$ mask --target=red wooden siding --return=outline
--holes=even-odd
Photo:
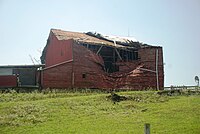
[[[13,75],[6,75],[4,76],[0,76],[0,87],[16,87],[17,85],[17,77]]]
[[[52,66],[53,65],[58,64],[65,61],[73,59],[72,58],[72,44],[73,40],[59,40],[54,36],[56,35],[50,34],[48,49],[47,54],[46,52],[46,56],[45,60],[46,59],[45,63],[46,67]]]
[[[102,67],[104,63],[102,58],[86,48],[82,46],[75,44],[74,43],[73,47],[74,65],[73,63],[74,77],[74,87],[79,88],[107,88],[112,87],[108,81],[106,79],[105,73]]]
[[[51,87],[52,88],[72,88],[72,62],[68,62],[70,63],[66,63],[50,68],[44,69],[42,72],[42,77],[41,75],[42,81],[41,81],[42,83],[42,87],[45,88]]]
[[[140,90],[148,88],[152,88],[156,89],[157,87],[157,83],[156,74],[155,72],[151,72],[138,69],[141,68],[149,69],[155,71],[156,69],[156,49],[158,49],[158,60],[159,88],[162,89],[163,89],[164,85],[164,78],[163,65],[162,48],[151,47],[153,48],[148,48],[140,49],[138,52],[140,59],[135,61],[129,62],[120,62],[116,63],[119,65],[119,72],[117,72],[110,74],[108,78],[114,86],[113,87],[113,88],[120,89],[133,89]]]
[[[162,89],[163,89],[164,85],[164,77],[163,62],[163,58],[162,47],[148,47],[150,48],[145,48],[141,49],[138,51],[141,63],[145,66],[142,67],[145,68],[156,71],[156,51],[158,48],[158,67],[159,83],[159,88]],[[156,73],[154,73],[146,71],[141,71],[144,73],[141,73],[141,78],[139,79],[143,79],[140,85],[142,85],[148,87],[156,88],[157,82],[156,77]]]

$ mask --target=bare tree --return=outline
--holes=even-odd
[[[199,77],[197,76],[195,76],[195,82],[197,83],[197,87],[199,87]]]

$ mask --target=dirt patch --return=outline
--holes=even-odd
[[[127,97],[120,95],[119,95],[115,93],[111,93],[111,95],[107,96],[107,98],[112,100],[114,103],[117,102],[123,101],[129,99]]]

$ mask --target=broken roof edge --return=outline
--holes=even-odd
[[[99,45],[103,43],[104,44],[108,46],[111,46],[121,48],[127,47],[127,46],[135,48],[140,48],[142,46],[141,42],[135,40],[131,40],[123,38],[124,37],[117,36],[115,36],[119,38],[117,39],[110,38],[107,36],[102,35],[99,33],[95,33],[89,32],[85,33],[77,32],[66,31],[58,29],[51,29],[51,32],[56,36],[58,40],[65,40],[72,39],[80,41],[83,43],[88,43],[99,44]]]
[[[45,67],[45,64],[37,64],[33,65],[0,65],[0,68],[34,68]]]
[[[129,36],[128,37],[124,36],[125,37],[121,36],[109,35],[105,35],[95,32],[89,32],[85,33],[85,34],[95,37],[105,40],[115,42],[113,41],[120,42],[127,42],[125,43],[132,42],[140,42],[133,37]]]
[[[104,42],[95,42],[85,41],[79,40],[75,40],[76,42],[84,44],[94,45],[103,46],[101,45],[114,48],[121,48],[125,49],[127,47],[123,46],[117,44],[115,45],[114,43],[111,45]]]
[[[77,32],[65,31],[58,29],[51,29],[50,35],[51,33],[55,35],[55,37],[59,40],[66,40],[73,39],[75,41],[88,44],[98,45],[102,45],[116,47],[121,48],[126,46],[122,46],[118,44],[115,45],[114,42],[109,41],[97,38],[97,37],[90,36],[84,33]]]
[[[50,31],[51,32],[58,36],[61,35],[57,33],[59,32],[65,34],[65,37],[67,33],[70,33],[80,35],[85,35],[83,36],[88,37],[87,35],[91,36],[95,38],[108,41],[112,41],[113,43],[113,40],[109,40],[109,39],[103,37],[108,37],[115,38],[113,37],[124,39],[129,41],[130,42],[139,42],[139,43],[147,45],[147,43],[143,43],[142,41],[138,41],[138,40],[131,36],[130,37],[128,36],[123,36],[125,37],[121,36],[105,35],[99,34],[101,33],[93,32],[79,32],[67,31],[59,29],[53,28],[51,28]],[[73,38],[75,37],[70,37]],[[149,46],[151,46],[150,44]]]
[[[127,45],[128,44],[137,44],[142,47],[159,47],[161,46],[150,45],[146,43],[144,43],[135,39],[134,37],[134,40],[129,39],[131,40],[127,39],[131,37],[127,37],[113,36],[114,37],[118,37],[126,40],[127,42],[125,43],[126,45],[122,45],[123,43],[119,41],[115,40],[117,41],[112,40],[108,38],[104,38],[108,36],[109,35],[103,35],[99,33],[95,32],[95,34],[93,35],[94,32],[78,32],[66,31],[59,29],[51,28],[50,31],[51,32],[56,36],[58,40],[64,40],[73,39],[81,42],[84,43],[84,42],[87,43],[102,44],[108,45],[115,46],[115,41],[117,45],[124,47],[124,46],[126,47],[127,46],[131,47],[131,45]],[[71,37],[65,38],[61,38],[58,36],[67,36],[71,34],[72,34]],[[93,37],[92,40],[89,41],[90,37]],[[96,39],[96,41],[93,41],[93,39]],[[73,35],[74,33],[75,35],[75,36]]]

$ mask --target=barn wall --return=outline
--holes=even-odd
[[[84,47],[76,44],[76,42],[73,46],[73,52],[74,62],[73,66],[74,74],[74,87],[77,88],[112,88],[112,83],[108,83],[106,75],[103,69],[103,64],[104,66],[103,60],[101,57]]]
[[[163,65],[162,48],[154,48],[156,47],[140,49],[138,52],[139,60],[128,62],[117,62],[117,65],[119,65],[119,72],[111,73],[106,73],[103,68],[104,64],[102,57],[89,50],[85,47],[77,44],[74,42],[72,46],[73,60],[69,62],[59,65],[55,65],[55,67],[51,67],[43,70],[42,81],[42,85],[44,89],[49,87],[54,88],[95,88],[118,89],[131,89],[140,90],[148,88],[152,88],[156,89],[156,84],[157,82],[155,73],[141,70],[137,68],[144,68],[148,69],[155,70],[156,62],[156,49],[160,50],[159,51],[158,61],[159,79],[159,83],[160,89],[163,89],[164,83]]]
[[[100,65],[104,65],[102,58],[84,47],[78,45],[74,45],[73,47],[74,61],[74,66],[73,64],[74,72],[74,87],[81,88],[85,87],[90,88],[102,88],[131,89],[140,90],[148,88],[152,88],[156,89],[157,88],[157,84],[156,73],[140,70],[137,68],[144,68],[154,70],[156,70],[155,65],[156,67],[156,49],[158,49],[158,60],[159,80],[159,85],[160,89],[163,89],[164,83],[163,65],[162,48],[154,48],[156,47],[142,49],[138,51],[140,59],[135,61],[127,62],[118,62],[117,65],[119,65],[119,72],[111,73],[109,74],[104,71]],[[85,78],[82,77],[84,76]]]
[[[139,69],[142,68],[153,70],[155,71],[156,69],[156,49],[158,49],[158,60],[159,88],[162,89],[164,88],[163,59],[162,52],[162,48],[160,47],[154,47],[150,48],[146,48],[138,50],[139,60],[134,61],[130,62],[120,62],[116,63],[119,65],[119,72],[114,73],[109,76],[112,77],[115,79],[115,88],[126,89],[131,89],[140,90],[148,88],[152,88],[156,89],[157,88],[157,84],[156,73],[142,70]]]
[[[164,69],[163,62],[163,54],[162,47],[148,47],[150,48],[146,48],[140,49],[138,53],[140,58],[141,62],[142,63],[144,64],[144,68],[147,68],[152,70],[156,70],[156,51],[158,48],[158,67],[159,83],[159,88],[162,89],[164,88],[164,72],[163,67]],[[156,78],[156,74],[154,73],[149,72],[145,71],[142,71],[145,73],[143,73],[145,80],[146,78],[145,82],[146,83],[144,86],[150,85],[152,87],[156,88],[156,82],[157,82]]]
[[[69,63],[66,63],[53,67],[45,69],[42,72],[41,81],[43,89],[44,88],[72,88],[72,62],[67,62]]]
[[[56,35],[51,34],[48,40],[49,45],[48,43],[47,48],[48,46],[46,54],[45,63],[46,67],[48,67],[65,61],[73,59],[72,58],[72,46],[73,40],[59,40],[54,36]]]
[[[16,87],[17,85],[17,77],[13,75],[1,75],[0,78],[0,87]]]

